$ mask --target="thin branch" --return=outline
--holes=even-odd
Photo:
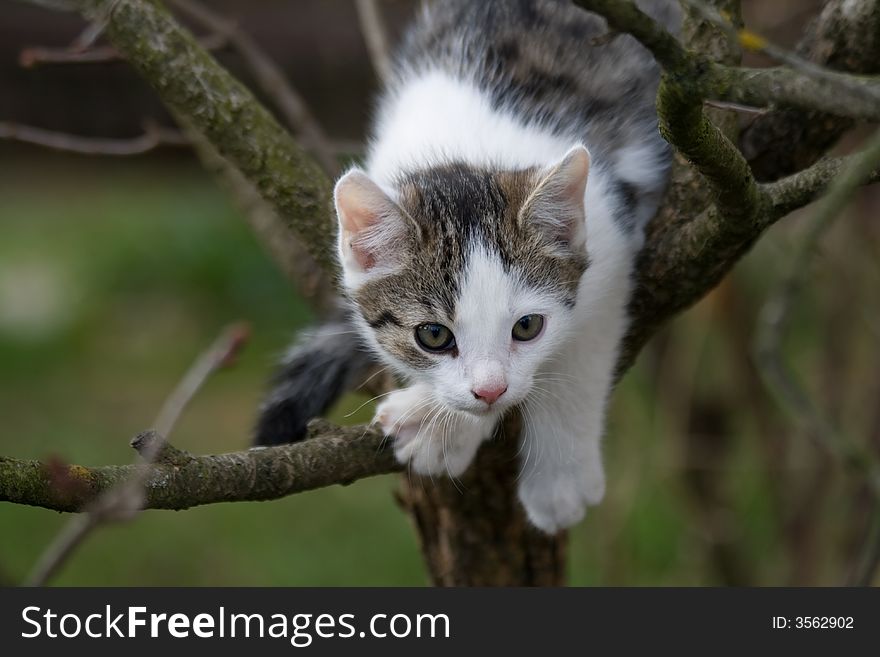
[[[250,330],[248,324],[240,323],[226,327],[214,342],[193,364],[163,404],[153,424],[154,430],[161,436],[168,438],[183,412],[197,392],[214,372],[230,365],[249,338]]]
[[[84,508],[84,512],[71,520],[43,552],[25,583],[29,586],[42,586],[56,573],[91,532],[104,524],[130,520],[142,510],[146,497],[145,489],[150,473],[150,466],[161,457],[168,462],[171,448],[165,442],[183,411],[211,374],[231,364],[250,334],[247,325],[237,324],[226,328],[208,349],[196,360],[164,403],[154,423],[156,430],[147,437],[142,434],[135,443],[143,462],[134,468],[129,476],[101,493]]]
[[[671,34],[630,0],[575,0],[576,5],[600,15],[607,21],[609,27],[613,32],[630,34],[651,52],[660,65],[667,71],[679,74],[689,74],[694,76],[698,61],[703,61],[703,58],[690,52]]]
[[[314,155],[329,176],[335,176],[339,170],[339,164],[331,144],[319,123],[302,97],[288,81],[283,71],[253,38],[235,24],[196,0],[170,0],[174,7],[210,31],[225,36],[243,58],[263,92],[271,99],[289,126],[297,132],[303,143]]]
[[[774,220],[782,217],[797,209],[805,206],[821,197],[827,190],[830,183],[837,178],[855,162],[861,158],[861,153],[844,157],[825,158],[804,170],[775,182],[761,185],[771,199],[772,209],[769,219]],[[865,174],[862,185],[880,182],[880,167]]]
[[[109,4],[106,10],[96,16],[82,31],[74,40],[71,44],[70,49],[74,51],[82,51],[92,47],[104,31],[111,12],[113,8],[113,4]]]
[[[19,55],[19,64],[26,69],[42,64],[97,63],[103,63],[122,59],[121,55],[117,49],[111,46],[97,46],[81,50],[74,50],[70,47],[64,48],[38,47],[29,47],[22,50]],[[228,43],[228,36],[220,34],[213,34],[198,38],[198,42],[204,50],[213,51],[220,50],[226,47]]]
[[[392,69],[389,42],[377,0],[355,0],[356,7],[363,37],[374,69],[379,79],[383,81],[390,79]]]
[[[0,121],[0,139],[4,139],[41,146],[55,150],[86,155],[119,156],[130,156],[143,154],[162,146],[189,146],[188,140],[177,131],[161,127],[153,123],[145,123],[143,134],[133,138],[119,139],[78,136],[11,122]]]
[[[78,0],[17,0],[20,2],[58,11],[72,12],[80,9]]]

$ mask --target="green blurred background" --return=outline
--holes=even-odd
[[[247,320],[254,335],[235,366],[211,378],[175,430],[174,444],[194,452],[221,452],[245,448],[263,388],[277,356],[299,328],[308,324],[312,315],[261,248],[229,197],[184,149],[114,160],[60,155],[31,147],[0,143],[0,455],[96,465],[131,462],[130,437],[149,426],[163,400],[196,355],[231,321]],[[752,355],[758,312],[776,286],[808,219],[809,209],[775,227],[716,292],[660,332],[619,386],[611,408],[607,448],[608,498],[571,534],[570,582],[577,585],[839,584],[847,582],[867,554],[869,519],[878,512],[863,482],[814,444],[809,426],[782,411],[761,382]],[[421,585],[427,583],[414,532],[391,496],[398,480],[390,475],[265,503],[220,504],[181,512],[148,511],[131,523],[105,528],[90,537],[53,582],[62,585]],[[879,194],[865,190],[822,242],[796,310],[784,353],[815,402],[848,437],[877,456],[880,452],[880,253]],[[21,70],[14,59],[23,45],[66,45],[82,27],[75,19],[25,7],[9,14],[1,27],[0,117],[81,134],[132,135],[143,116],[163,116],[147,90],[120,64]],[[280,4],[216,3],[266,43],[338,139],[357,140],[362,136],[373,82],[350,3],[303,1],[290,28],[307,41],[286,38],[276,27],[289,9]],[[20,583],[66,518],[51,511],[0,503],[0,583]],[[771,12],[747,3],[753,25],[783,42],[795,40],[807,3],[781,3]],[[370,418],[364,396],[351,395],[334,410],[334,420],[355,423]],[[333,11],[335,48],[308,36]],[[390,4],[388,21],[396,31],[412,7],[401,0]],[[319,52],[309,68],[304,54],[311,48]],[[113,76],[112,95],[101,82]]]

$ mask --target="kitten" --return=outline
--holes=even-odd
[[[519,406],[523,419],[519,498],[534,526],[551,533],[575,523],[604,495],[605,482],[600,443],[618,350],[628,324],[626,308],[631,293],[633,262],[666,184],[671,153],[658,134],[654,102],[660,72],[650,55],[628,35],[607,36],[605,21],[562,0],[452,1],[429,3],[406,36],[379,108],[364,168],[349,170],[335,185],[339,259],[351,316],[293,351],[281,373],[276,391],[264,407],[257,438],[264,443],[301,437],[305,419],[320,412],[367,367],[362,348],[344,326],[353,325],[371,354],[411,384],[390,394],[378,405],[375,420],[393,438],[396,457],[418,474],[460,476],[506,411]],[[673,2],[642,2],[645,9],[671,28],[679,21]],[[326,379],[309,389],[308,370]]]

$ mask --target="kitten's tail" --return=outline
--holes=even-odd
[[[376,364],[362,347],[350,322],[344,318],[323,324],[315,330],[302,335],[284,357],[273,379],[271,390],[260,408],[254,439],[255,445],[274,445],[299,441],[305,437],[307,424],[309,420],[322,414],[344,393],[362,381]]]

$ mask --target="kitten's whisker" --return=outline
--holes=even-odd
[[[424,428],[426,422],[431,414],[435,412],[440,405],[440,403],[434,400],[430,407],[426,412],[420,423],[418,431],[416,433],[416,439],[419,439]],[[425,404],[421,404],[417,409],[425,406]]]
[[[397,424],[401,426],[405,425],[409,419],[416,413],[419,412],[428,405],[435,403],[435,400],[431,397],[427,397],[408,409],[404,415],[398,420]]]
[[[557,401],[560,399],[578,404],[584,400],[578,395],[576,391],[564,389],[560,390],[550,390],[533,384],[531,392],[535,393],[534,397],[537,398],[541,397],[550,401]]]
[[[344,331],[340,331],[331,333],[327,333],[323,332],[320,333],[321,337],[335,337],[343,335],[359,335],[359,332],[354,330],[348,330]]]
[[[368,384],[371,380],[387,371],[390,366],[386,366],[375,372],[368,377],[360,384],[354,390],[359,390]]]
[[[383,451],[386,447],[391,437],[383,432],[383,436],[376,451],[377,455]],[[364,434],[365,436],[365,431]]]
[[[453,485],[459,493],[463,492],[456,481],[450,470],[448,460],[447,437],[447,423],[450,416],[444,412],[439,426],[441,433],[441,445],[444,463],[448,478],[452,481]]]
[[[583,377],[578,377],[560,372],[552,372],[548,373],[541,373],[534,375],[534,380],[556,380],[563,381],[568,380],[576,383],[581,381]]]
[[[439,413],[442,412],[442,403],[435,401],[423,418],[414,440],[423,440],[422,433],[425,428],[425,422],[428,421],[428,427],[429,431],[426,437],[428,443],[428,447],[430,447],[432,436],[430,432],[430,429]],[[433,473],[429,473],[429,477],[433,484]]]
[[[530,462],[532,451],[532,447],[534,440],[526,437],[530,434],[534,435],[533,432],[522,432],[523,434],[521,438],[521,450],[528,442],[526,456],[521,465],[520,471],[515,479],[519,481],[525,474]],[[525,406],[523,406],[523,413],[529,427],[533,427],[533,421],[530,410]]]
[[[442,427],[443,436],[445,441],[450,430],[455,431],[460,431],[460,427],[456,427],[455,419],[457,418],[451,413],[447,413],[444,419]],[[456,489],[460,494],[464,494],[464,489],[459,485],[459,481],[457,477],[453,476],[449,470],[447,461],[447,473],[452,481]],[[444,453],[444,459],[446,459],[445,452]]]
[[[378,395],[364,402],[355,409],[343,417],[348,418],[355,414],[367,405],[374,401],[391,394],[394,392],[397,392],[397,390],[392,390]]]

